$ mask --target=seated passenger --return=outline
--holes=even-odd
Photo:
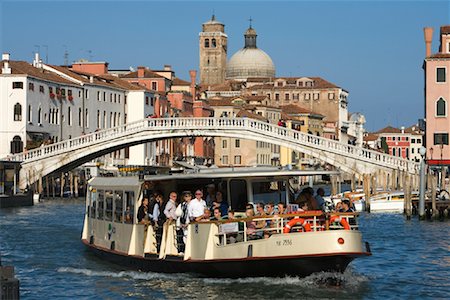
[[[132,223],[132,214],[130,206],[127,206],[125,213],[125,223]]]
[[[198,221],[206,222],[204,221],[210,221],[211,217],[211,211],[207,208],[205,206],[204,211],[202,218]]]
[[[246,223],[247,230],[246,235],[247,233],[247,238],[250,240],[259,238],[256,234],[256,222],[252,220],[248,220]],[[254,212],[253,208],[247,208],[246,211],[246,217],[249,218],[253,218],[254,216]]]
[[[221,216],[226,216],[228,211],[228,203],[224,200],[223,199],[223,195],[221,191],[217,191],[219,192],[216,192],[215,199],[214,204],[215,202],[216,207],[219,207],[221,212]]]
[[[215,221],[222,220],[221,212],[219,208],[214,208],[213,212],[213,216],[211,218],[212,221]]]
[[[280,202],[277,205],[277,214],[285,214],[285,209],[286,211],[285,204],[281,202]]]

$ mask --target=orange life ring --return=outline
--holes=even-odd
[[[344,230],[349,230],[351,229],[349,224],[346,218],[342,218],[341,216],[332,216],[330,219],[330,223],[339,222],[344,228]]]
[[[308,232],[311,231],[311,225],[301,218],[293,218],[295,219],[291,219],[285,226],[283,230],[284,233],[288,233],[290,232],[292,227],[297,224],[301,224],[303,227],[304,231]]]

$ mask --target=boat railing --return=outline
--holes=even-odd
[[[232,244],[238,242],[245,242],[252,240],[264,239],[276,234],[286,234],[304,232],[313,232],[331,230],[358,230],[358,226],[356,221],[357,213],[329,213],[325,214],[321,212],[306,212],[299,214],[288,214],[268,216],[261,217],[259,216],[244,218],[238,218],[230,220],[208,221],[205,222],[216,223],[219,228],[216,236],[219,237],[219,245],[223,245]]]

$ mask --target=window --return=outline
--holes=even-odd
[[[235,146],[236,148],[240,148],[240,141],[241,140],[237,139],[235,141]]]
[[[392,155],[395,156],[396,156],[396,148],[392,148]]]
[[[213,38],[211,41],[212,48],[216,48],[216,39]]]
[[[41,107],[39,107],[38,112],[38,125],[41,125],[42,123],[42,111]]]
[[[446,114],[446,102],[443,98],[439,98],[439,99],[436,104],[436,115],[437,117],[444,116],[445,118]]]
[[[21,121],[22,119],[22,106],[18,103],[17,102],[14,106],[14,121]]]
[[[314,101],[315,100],[319,100],[319,93],[314,93],[313,96]]]
[[[154,106],[154,98],[152,97],[150,97],[150,105],[153,106]]]
[[[294,95],[293,93],[293,100],[299,100],[299,93],[295,93]]]
[[[72,90],[70,89],[68,89],[68,96],[71,97],[72,95]]]
[[[439,68],[439,66],[436,70],[436,82],[446,82],[446,69],[444,68]]]
[[[416,143],[416,139],[412,138],[411,141],[411,143]]]
[[[13,89],[23,89],[23,82],[13,82],[12,85]]]
[[[28,122],[31,123],[32,123],[32,106],[30,105],[28,105],[28,114],[27,112]]]
[[[222,148],[227,148],[227,140],[222,140]]]
[[[435,133],[434,136],[434,145],[448,145],[448,133]]]
[[[309,93],[305,93],[304,98],[304,100],[310,100],[311,96],[311,94]]]
[[[145,104],[148,105],[149,105],[149,98],[147,95],[145,98]]]
[[[34,83],[29,83],[29,90],[34,91]]]
[[[283,87],[283,82],[279,81],[278,83],[277,81],[277,87]]]
[[[421,144],[421,139],[417,139],[417,143]]]
[[[99,91],[97,91],[97,100],[100,101],[100,96],[101,92]]]
[[[228,165],[228,157],[229,156],[225,155],[223,156],[222,157],[222,164],[224,165]]]
[[[275,100],[278,101],[279,101],[279,94],[277,93],[275,93]]]
[[[85,125],[87,129],[89,126],[89,115],[87,107],[85,110],[85,122],[86,124]]]
[[[78,122],[80,127],[82,127],[82,108],[79,108],[78,117],[79,122]]]
[[[97,128],[100,128],[100,112],[101,111],[97,110]]]
[[[104,191],[102,190],[98,190],[98,197],[97,218],[99,219],[103,219],[104,213]]]
[[[121,191],[115,191],[114,198],[114,221],[116,222],[120,222],[120,224],[123,220],[123,192]]]
[[[114,103],[117,103],[117,95],[118,94],[114,93]]]
[[[157,82],[156,81],[152,81],[151,84],[151,89],[156,91],[157,89]]]
[[[271,94],[269,93],[267,93],[267,99],[271,100],[269,99],[271,99]]]
[[[406,158],[409,159],[409,150],[410,149],[406,148]]]
[[[44,86],[40,85],[39,88],[39,92],[41,93],[45,93],[44,90]]]
[[[10,149],[12,154],[19,153],[23,152],[23,142],[21,139],[21,137],[16,135],[16,136],[13,137],[13,139],[10,144],[11,149]]]
[[[234,155],[234,164],[241,164],[241,156],[240,155],[236,155],[235,157]]]
[[[209,39],[205,39],[204,47],[207,48],[209,48],[210,44],[210,43]]]
[[[110,102],[112,102],[113,98],[113,96],[111,92],[110,94]]]
[[[70,106],[68,108],[68,125],[71,126],[72,126],[72,110]]]
[[[103,101],[106,101],[106,92],[103,92]]]
[[[328,93],[328,99],[330,100],[334,100],[335,98],[335,94],[333,93]]]
[[[125,194],[125,201],[126,205],[125,216],[125,223],[129,223],[133,224],[134,216],[133,218],[134,208],[134,192],[126,191]]]
[[[290,100],[290,96],[289,93],[285,93],[285,100],[288,101]]]
[[[87,88],[85,91],[85,98],[88,99],[89,97],[89,91]]]
[[[80,99],[82,95],[82,91],[80,89],[78,92],[78,96]]]
[[[119,93],[118,98],[118,103],[121,103],[121,95]]]

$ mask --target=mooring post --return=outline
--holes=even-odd
[[[421,155],[420,168],[419,170],[420,174],[420,178],[419,199],[419,203],[418,207],[419,211],[419,220],[421,220],[425,219],[425,183],[426,185],[425,178],[425,160],[426,148],[422,146],[419,150],[420,155]]]
[[[56,190],[55,180],[54,176],[52,176],[52,197],[55,198],[55,188]]]
[[[370,195],[371,197],[370,188],[370,174],[364,174],[363,177],[363,187],[365,195],[366,207],[366,211],[369,212],[370,212]]]
[[[47,176],[45,177],[46,193],[46,197],[49,198],[50,196],[49,181],[49,177]]]
[[[352,173],[351,178],[351,190],[354,191],[356,190],[355,181],[355,175],[356,174]]]
[[[410,192],[411,189],[410,184],[410,180],[409,176],[405,171],[403,174],[403,186],[405,207],[405,211],[407,220],[410,220],[412,215],[411,195]]]
[[[73,182],[74,176],[72,171],[70,171],[69,174],[70,174],[69,178],[70,190],[70,197],[73,197],[74,193],[73,192]]]
[[[61,173],[60,184],[60,197],[62,198],[64,194],[64,192],[65,178],[64,173]]]
[[[336,175],[332,175],[331,178],[331,195],[336,195],[337,193],[337,177]]]
[[[436,204],[436,195],[437,181],[436,177],[432,176],[430,176],[431,182],[430,184],[431,188],[431,193],[432,211],[432,219],[438,219],[439,215]]]
[[[37,191],[40,195],[41,196],[42,196],[43,190],[43,179],[41,175],[40,174],[38,181],[38,186]]]
[[[78,177],[79,176],[75,175],[74,180],[74,195],[77,199],[78,195]]]

